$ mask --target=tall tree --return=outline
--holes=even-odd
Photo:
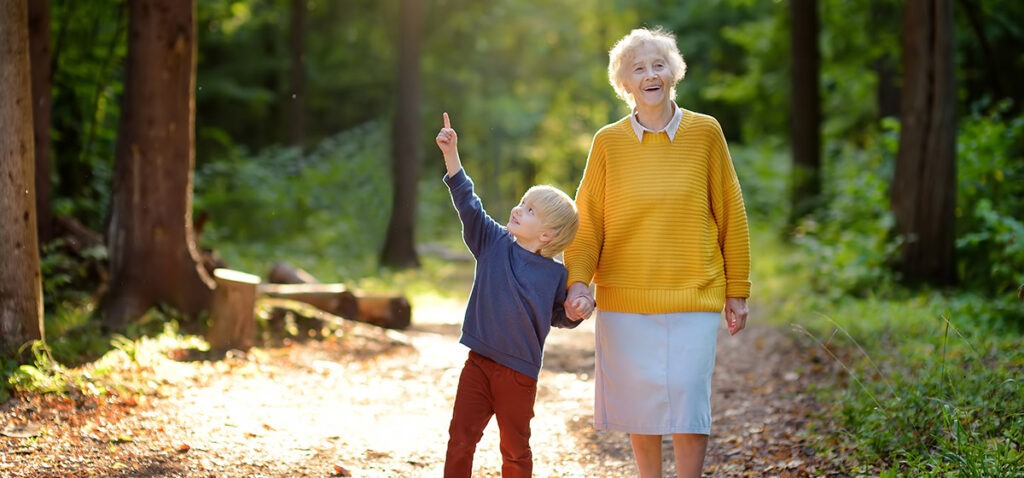
[[[35,210],[34,155],[32,120],[32,88],[31,83],[27,1],[0,1],[0,100],[0,257],[4,257],[0,264],[0,357],[16,357],[23,344],[43,338],[43,305]]]
[[[393,123],[392,140],[393,207],[381,260],[384,265],[399,267],[419,267],[419,261],[414,242],[415,217],[417,198],[417,185],[421,170],[420,143],[421,117],[418,106],[420,102],[420,44],[424,9],[422,0],[402,0],[400,8],[400,30],[398,36],[398,57],[397,80],[398,90],[397,105]]]
[[[29,0],[29,27],[34,130],[35,152],[35,167],[36,207],[39,242],[45,244],[53,238],[53,225],[51,207],[51,184],[50,180],[51,168],[50,153],[51,82],[50,27],[50,0]]]
[[[194,160],[195,20],[195,0],[130,0],[128,44],[125,85],[118,136],[107,242],[110,260],[110,288],[101,306],[105,328],[117,330],[155,304],[165,303],[193,317],[208,307],[214,283],[201,266],[192,229],[192,196]]]
[[[306,33],[307,13],[306,0],[291,0],[290,48],[290,80],[291,94],[286,97],[288,104],[289,132],[289,140],[294,146],[303,147],[305,140],[306,87],[305,37]]]
[[[955,125],[955,90],[953,24],[953,0],[906,0],[903,11],[903,81],[901,111],[901,134],[891,193],[892,208],[896,222],[896,230],[903,242],[900,269],[905,283],[923,283],[939,286],[951,285],[956,283],[954,213],[956,196]]]
[[[791,110],[790,133],[793,163],[791,183],[791,205],[789,223],[792,227],[802,218],[813,211],[820,198],[821,186],[821,104],[819,86],[820,57],[818,39],[819,25],[817,7],[817,0],[790,0],[789,4],[791,27],[790,43],[791,71],[791,83],[790,106]]]

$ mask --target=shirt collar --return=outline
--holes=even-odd
[[[662,130],[656,131],[650,129],[641,124],[637,119],[637,110],[634,108],[630,116],[630,121],[633,129],[639,141],[642,141],[644,132],[658,133],[663,131],[666,132],[670,139],[670,141],[674,141],[674,137],[679,127],[682,117],[682,110],[674,103],[672,103],[674,111],[672,118]]]

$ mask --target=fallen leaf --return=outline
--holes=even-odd
[[[341,477],[351,477],[352,475],[350,471],[344,467],[336,464],[334,467],[334,476]]]
[[[191,447],[187,444],[183,443],[178,446],[177,451],[177,452],[181,453],[185,453],[189,451]]]

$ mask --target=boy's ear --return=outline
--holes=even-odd
[[[541,233],[538,238],[542,243],[547,243],[554,239],[558,234],[554,231],[548,229]]]

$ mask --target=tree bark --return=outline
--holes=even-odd
[[[820,199],[821,185],[821,139],[820,128],[821,120],[819,82],[820,59],[818,41],[818,25],[817,0],[790,0],[791,35],[790,42],[792,75],[790,100],[791,110],[790,135],[793,158],[791,200],[789,223],[791,227],[808,214],[814,211]]]
[[[54,228],[51,204],[51,166],[50,155],[51,87],[52,83],[50,45],[50,0],[29,0],[29,26],[33,107],[33,115],[35,150],[35,187],[38,234],[39,243],[49,243],[54,237]]]
[[[237,349],[245,351],[251,347],[256,336],[257,328],[255,313],[257,290],[260,280],[258,276],[228,269],[215,269],[213,274],[216,284],[210,308],[210,328],[206,334],[211,350],[222,351]]]
[[[111,211],[107,238],[110,259],[111,279],[110,289],[101,306],[104,326],[115,331],[158,303],[167,304],[194,318],[209,305],[214,284],[202,266],[192,231],[192,197],[194,158],[195,0],[129,0],[129,28],[125,86],[116,152]]]
[[[15,357],[25,361],[28,357],[21,348],[24,344],[43,338],[43,304],[36,222],[34,145],[32,123],[32,107],[33,103],[27,2],[19,1],[0,2],[0,255],[3,259],[0,263],[0,357]]]
[[[901,135],[891,194],[897,232],[902,242],[900,270],[904,282],[908,284],[926,283],[935,286],[954,285],[956,280],[954,215],[956,194],[955,127],[955,88],[953,34],[953,0],[907,0],[903,13],[903,82],[901,112]]]
[[[423,9],[423,0],[402,0],[400,9],[399,58],[397,71],[398,99],[393,125],[393,160],[392,164],[393,186],[393,199],[392,210],[381,260],[383,265],[404,268],[419,267],[419,260],[415,247],[415,215],[417,200],[417,186],[421,168],[420,153],[420,137],[421,121],[418,106],[420,102],[420,49]]]

